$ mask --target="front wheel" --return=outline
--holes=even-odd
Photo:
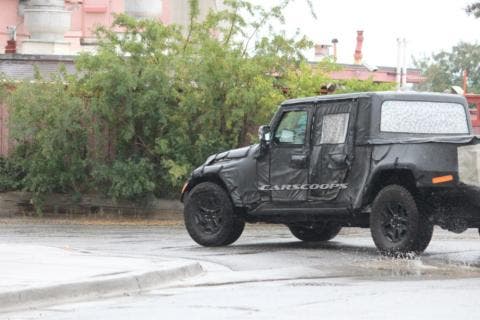
[[[341,226],[336,225],[331,223],[326,222],[321,224],[316,224],[312,226],[302,226],[294,225],[288,226],[292,234],[298,239],[304,241],[327,241],[332,239],[341,231]]]
[[[405,188],[399,185],[390,185],[383,188],[374,200],[370,217],[370,227],[372,237],[376,246],[382,254],[391,255],[402,255],[411,253],[418,254],[424,251],[427,247],[432,237],[433,231],[433,224],[429,221],[428,216],[421,208],[411,193]]]
[[[184,212],[184,218],[187,231],[193,240],[199,244],[205,246],[225,246],[233,243],[239,238],[243,231],[246,222],[235,214],[233,205],[228,195],[223,188],[214,183],[209,182],[205,182],[197,185],[190,191],[185,201]]]

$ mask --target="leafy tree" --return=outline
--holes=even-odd
[[[233,147],[250,143],[255,126],[266,121],[284,96],[279,89],[279,80],[274,75],[282,75],[299,66],[303,58],[302,51],[312,44],[303,37],[288,38],[281,34],[273,33],[253,41],[261,28],[268,26],[268,21],[282,18],[281,11],[287,1],[269,11],[245,1],[227,1],[229,10],[209,14],[204,21],[197,20],[197,1],[192,1],[190,25],[186,31],[174,26],[166,26],[151,20],[136,20],[124,15],[117,17],[114,27],[123,29],[122,36],[111,29],[102,28],[97,32],[100,40],[98,53],[94,55],[85,54],[80,57],[77,64],[80,76],[74,86],[82,98],[95,121],[94,130],[100,141],[103,133],[109,132],[113,138],[114,155],[104,154],[96,159],[93,164],[95,171],[105,173],[93,175],[95,185],[108,194],[120,198],[130,198],[153,191],[158,195],[165,195],[179,187],[193,167],[204,161],[207,155]],[[133,189],[136,182],[120,168],[130,168],[146,181]],[[128,189],[129,182],[133,188]]]
[[[13,157],[7,158],[0,157],[0,192],[19,189],[23,188],[22,180],[24,176],[24,172],[21,166]],[[9,90],[8,86],[12,86],[8,82],[4,81],[0,83],[0,103],[4,108],[8,104],[9,96]]]
[[[449,51],[444,51],[434,54],[430,57],[417,60],[414,61],[415,65],[421,69],[426,78],[425,82],[416,86],[416,89],[420,90],[440,92],[447,90],[454,85],[463,87],[463,73],[466,69],[468,73],[468,90],[471,92],[480,92],[480,45],[461,42]]]
[[[10,126],[11,134],[17,143],[17,147],[12,157],[16,167],[15,171],[25,172],[21,183],[28,191],[32,191],[35,195],[34,200],[40,201],[43,194],[54,192],[61,192],[80,193],[85,190],[86,178],[85,174],[88,164],[86,157],[87,136],[85,110],[79,98],[72,94],[61,79],[58,78],[48,82],[37,79],[36,83],[25,82],[18,85],[11,98],[10,107]]]
[[[474,2],[467,6],[466,10],[468,14],[473,14],[476,18],[480,18],[480,2]]]
[[[351,79],[347,79],[349,80],[338,81],[337,86],[338,84],[338,88],[335,93],[342,93],[363,92],[386,91],[390,91],[395,89],[396,85],[395,83],[379,83],[375,82],[371,79],[365,80]]]
[[[8,96],[8,94],[7,85],[5,81],[1,82],[0,83],[0,102],[1,104],[5,103],[6,99]],[[5,78],[5,76],[4,75],[0,73],[0,78]]]
[[[306,97],[321,94],[321,86],[333,82],[328,73],[340,69],[337,65],[328,60],[324,60],[313,66],[307,63],[301,63],[299,67],[294,69],[289,70],[286,74],[284,74],[281,80],[281,84],[285,89],[285,96],[289,98]]]

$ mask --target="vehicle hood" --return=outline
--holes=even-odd
[[[259,146],[258,144],[254,144],[256,145],[252,145],[240,148],[234,149],[219,153],[209,156],[204,164],[205,165],[211,165],[218,162],[241,159],[241,158],[245,158],[254,153],[255,153]]]

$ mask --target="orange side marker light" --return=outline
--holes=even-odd
[[[432,178],[432,183],[434,184],[438,184],[453,181],[454,179],[453,175],[447,175],[445,176],[441,176]]]

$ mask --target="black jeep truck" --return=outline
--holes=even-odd
[[[480,153],[477,138],[473,135],[466,100],[461,96],[447,94],[379,92],[321,96],[284,101],[268,126],[259,128],[260,144],[211,155],[202,166],[194,170],[182,191],[186,227],[191,237],[198,243],[205,246],[227,246],[239,238],[246,222],[262,222],[286,224],[296,238],[305,241],[327,241],[335,237],[342,227],[369,227],[375,244],[381,253],[390,254],[421,253],[426,249],[432,237],[434,224],[459,234],[468,228],[480,228]]]

